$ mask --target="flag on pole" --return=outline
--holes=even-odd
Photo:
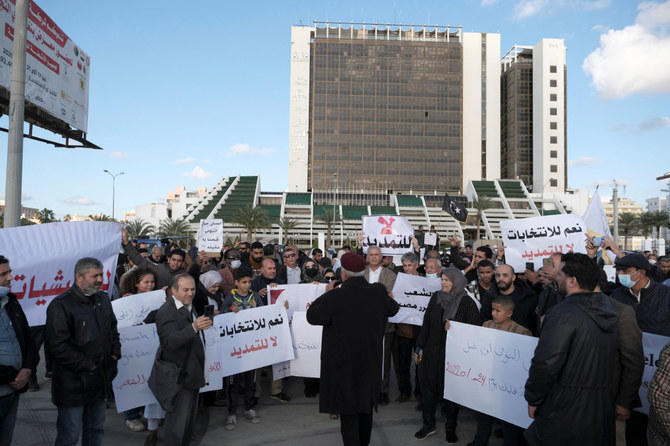
[[[465,222],[467,217],[468,213],[465,207],[461,204],[453,200],[449,195],[445,193],[442,209],[443,210],[453,216],[457,220],[461,222]]]

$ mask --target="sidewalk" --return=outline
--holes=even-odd
[[[331,420],[328,415],[318,413],[318,398],[306,398],[303,393],[303,379],[294,377],[285,380],[284,391],[293,398],[290,403],[284,404],[271,399],[267,394],[269,382],[267,376],[262,381],[264,393],[257,408],[261,423],[254,425],[245,420],[240,409],[237,429],[228,432],[224,428],[227,412],[226,407],[204,407],[198,415],[197,436],[192,445],[212,446],[226,444],[234,444],[238,446],[254,446],[265,444],[280,446],[292,446],[303,440],[305,445],[333,446],[341,445],[339,420]],[[28,392],[21,395],[13,445],[20,446],[44,446],[55,444],[57,408],[51,403],[51,381],[44,381],[44,367],[42,361],[38,370],[40,390],[36,392]],[[401,446],[419,444],[413,434],[421,428],[421,413],[414,409],[417,401],[413,400],[400,404],[392,401],[399,395],[395,389],[390,394],[391,401],[388,406],[379,407],[379,412],[375,414],[371,445],[380,446]],[[143,445],[147,432],[132,432],[125,425],[123,415],[116,413],[116,409],[107,409],[104,445]],[[457,432],[460,446],[472,441],[476,428],[475,413],[467,408],[460,409]],[[420,442],[421,445],[445,445],[444,418],[438,413],[438,433]],[[492,437],[488,443],[493,446],[502,445],[502,439]],[[159,445],[162,439],[162,429],[159,429]],[[392,375],[391,383],[397,382]]]

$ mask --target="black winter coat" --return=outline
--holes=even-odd
[[[530,445],[556,446],[575,445],[615,445],[614,400],[612,388],[614,361],[618,344],[618,316],[608,297],[601,293],[575,293],[567,296],[563,302],[553,307],[547,314],[531,365],[525,388],[525,398],[530,406],[537,406],[534,420],[527,430],[525,436]]]
[[[537,332],[537,315],[535,311],[538,304],[538,297],[534,290],[523,281],[515,278],[514,283],[515,290],[508,296],[513,300],[515,305],[511,319],[515,322],[535,333]],[[486,294],[482,297],[480,313],[482,322],[492,319],[492,301],[501,294],[494,280]]]
[[[433,293],[425,313],[421,330],[416,342],[417,348],[423,349],[423,356],[418,368],[419,378],[422,389],[430,389],[441,398],[444,392],[445,349],[447,333],[444,328],[442,307],[437,302],[437,293]],[[473,300],[468,296],[463,296],[452,321],[475,325],[480,325],[480,319],[477,307]]]
[[[613,291],[611,297],[634,308],[639,327],[644,332],[666,336],[670,336],[670,287],[664,286],[650,279],[650,283],[648,287],[641,290],[641,298],[639,304],[628,288],[621,286]]]
[[[17,339],[19,343],[22,356],[22,368],[33,370],[31,375],[35,375],[37,365],[39,361],[39,354],[33,339],[30,334],[29,327],[26,317],[15,295],[9,292],[8,297],[8,301],[5,308],[14,330]],[[0,365],[0,384],[9,384],[15,379],[19,371],[10,366]],[[18,393],[24,393],[28,388],[27,384],[23,389],[19,390]]]
[[[385,287],[379,283],[369,284],[364,277],[353,277],[345,281],[340,287],[327,292],[315,300],[307,311],[307,321],[313,325],[323,325],[320,384],[320,412],[350,415],[361,413],[371,413],[372,408],[377,406],[381,386],[382,376],[383,336],[388,317],[395,315],[399,309],[397,302],[390,297]]]
[[[56,406],[69,407],[83,406],[95,401],[106,399],[113,380],[117,373],[117,363],[111,356],[121,357],[121,347],[116,319],[107,293],[99,292],[91,296],[86,296],[76,284],[54,299],[47,308],[46,331],[46,346],[53,361],[52,401]]]

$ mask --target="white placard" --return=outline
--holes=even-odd
[[[325,293],[327,284],[291,284],[287,285],[279,285],[275,287],[267,287],[269,299],[268,304],[284,306],[284,303],[288,301],[289,305],[287,312],[289,324],[290,325],[294,311],[306,311],[314,300]]]
[[[362,228],[364,236],[362,243],[363,250],[366,254],[368,246],[374,245],[380,247],[383,255],[401,255],[409,251],[413,251],[412,238],[414,238],[414,230],[406,217],[397,215],[375,215],[373,216],[362,216]]]
[[[538,340],[537,338],[452,321],[446,342],[446,353],[444,397],[449,400],[524,428],[528,427],[532,421],[528,414],[524,392],[530,366]]]
[[[35,326],[44,325],[46,321],[46,309],[54,297],[64,292],[74,285],[74,268],[77,261],[85,257],[93,257],[103,262],[103,278],[102,291],[108,292],[113,284],[121,241],[121,227],[120,223],[84,221],[86,222],[60,222],[0,229],[0,245],[3,255],[9,259],[13,277],[11,289],[17,296],[30,325]]]
[[[537,272],[542,266],[542,260],[556,253],[565,253],[569,252],[586,253],[585,243],[586,239],[586,226],[578,216],[570,214],[546,216],[501,221],[500,225],[505,247],[505,254],[506,262],[512,266],[518,274],[526,270],[526,262],[533,262]]]
[[[316,378],[320,378],[320,369],[321,343],[323,326],[310,325],[307,321],[305,311],[295,311],[293,314],[291,329],[295,359],[290,361],[290,374],[293,376]]]
[[[64,33],[58,26],[34,1],[30,1],[28,8],[26,43],[26,71],[25,94],[26,100],[83,132],[87,132],[87,120],[89,91],[90,57]],[[10,91],[14,31],[15,1],[3,0],[0,4],[0,25],[2,30],[0,37],[0,85]]]
[[[420,276],[410,275],[403,273],[398,273],[392,292],[394,297],[400,308],[398,313],[394,316],[389,318],[389,322],[396,323],[402,323],[421,326],[423,322],[423,318],[431,296],[435,292],[441,290],[441,279],[437,278],[427,278]]]
[[[607,280],[609,282],[615,283],[616,281],[616,272],[615,265],[603,265],[603,269],[606,274]]]
[[[435,233],[427,233],[425,234],[424,235],[424,245],[434,246],[437,245],[437,234]]]
[[[157,402],[147,383],[150,375],[155,357],[159,344],[159,339],[155,324],[147,324],[135,326],[119,328],[122,355],[118,362],[118,373],[112,384],[115,397],[117,412],[120,413],[126,410]]]
[[[221,219],[204,219],[200,221],[200,226],[198,234],[198,251],[203,252],[220,253],[224,243],[223,222]]]
[[[644,359],[645,365],[639,395],[642,402],[642,407],[633,410],[648,414],[650,405],[647,397],[649,385],[657,369],[657,365],[661,351],[670,340],[669,337],[643,332],[642,338],[644,354]]]
[[[117,324],[118,328],[128,327],[141,324],[150,312],[159,309],[166,299],[165,291],[161,290],[156,291],[148,292],[129,296],[117,299],[112,302],[113,311],[117,319]]]
[[[215,338],[218,345],[215,349],[221,359],[221,370],[222,376],[228,376],[289,360],[294,359],[294,355],[287,313],[282,305],[271,305],[242,310],[237,313],[227,313],[218,315],[214,317]]]

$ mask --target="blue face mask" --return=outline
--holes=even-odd
[[[622,286],[629,288],[629,289],[633,287],[637,281],[633,281],[631,278],[631,275],[626,274],[624,275],[618,275],[618,279]]]
[[[0,297],[4,297],[7,296],[10,291],[10,288],[8,287],[0,286]]]
[[[436,273],[426,273],[426,277],[429,278],[437,278],[438,276],[438,274]]]

